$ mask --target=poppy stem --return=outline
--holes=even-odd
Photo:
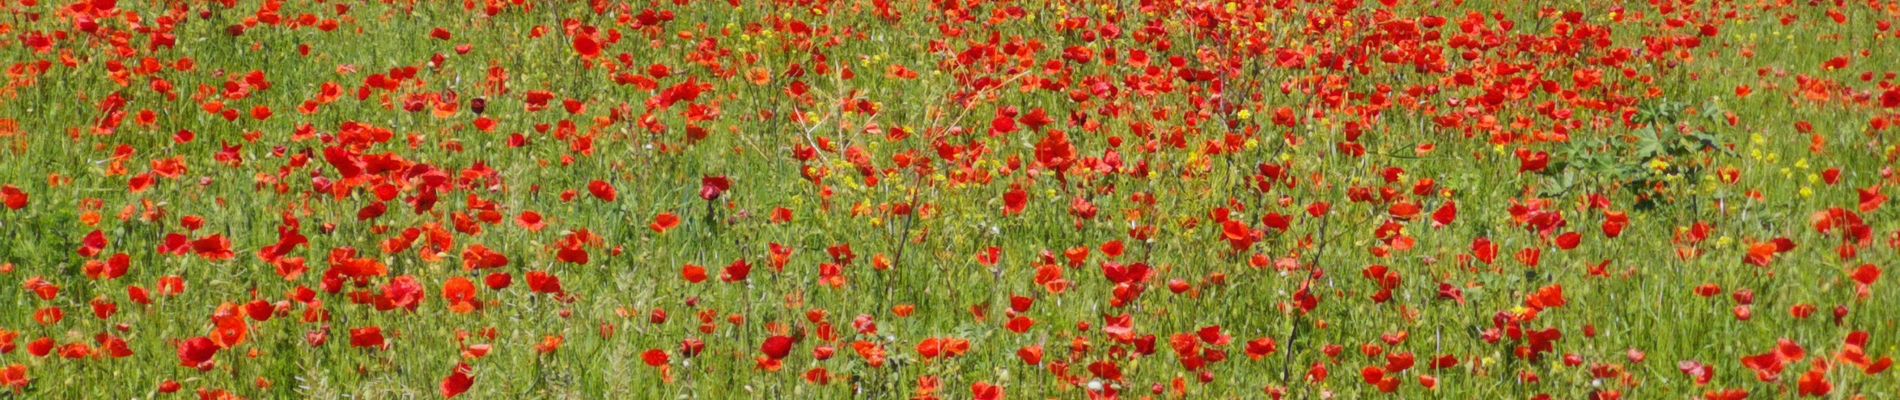
[[[1301,314],[1295,314],[1294,319],[1289,325],[1286,343],[1286,350],[1280,380],[1284,384],[1291,389],[1290,370],[1293,363],[1294,355],[1297,351],[1295,346],[1299,337],[1301,323],[1304,319],[1305,310],[1299,310],[1297,305],[1295,311]],[[1327,244],[1326,237],[1331,219],[1322,219],[1318,238],[1319,244],[1309,264],[1309,268],[1316,271]],[[1312,283],[1314,274],[1309,271],[1300,286],[1303,291]]]
[[[895,270],[899,268],[909,241],[909,233],[910,233],[917,214],[922,211],[916,206],[916,202],[921,191],[917,190],[913,190],[909,202],[909,206],[911,210],[906,216],[904,225],[901,231],[891,265],[891,269]],[[887,286],[887,296],[889,292],[889,286]]]
[[[709,200],[705,202],[706,206],[706,213],[705,219],[709,228],[715,236],[717,235],[719,230],[719,224],[715,217],[715,207],[714,202]]]

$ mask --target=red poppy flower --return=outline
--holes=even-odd
[[[451,374],[440,384],[440,393],[445,398],[454,398],[464,393],[473,385],[474,381],[472,374],[472,367],[465,363],[458,363],[452,370]]]
[[[680,225],[681,220],[678,216],[671,213],[662,213],[654,217],[653,221],[648,226],[653,232],[663,234],[672,229]]]
[[[1272,338],[1260,338],[1247,342],[1245,349],[1245,353],[1250,360],[1258,361],[1276,352],[1278,347],[1277,343]]]
[[[1456,201],[1448,201],[1433,212],[1431,216],[1433,227],[1443,227],[1451,225],[1456,219],[1458,211]]]
[[[972,385],[972,398],[976,400],[1002,400],[1006,397],[1002,386],[994,385],[984,382],[978,382]]]
[[[475,270],[497,268],[503,267],[509,264],[509,260],[506,256],[496,252],[480,244],[470,245],[462,254],[464,270]]]
[[[96,256],[101,252],[109,245],[109,241],[104,235],[102,231],[94,230],[81,240],[81,246],[77,252],[82,257],[91,258]]]
[[[7,208],[11,210],[19,210],[25,208],[28,204],[29,199],[26,193],[12,185],[0,186],[0,203],[4,203]]]
[[[192,241],[191,246],[193,252],[206,260],[215,262],[230,260],[234,258],[236,254],[232,251],[230,241],[221,235],[213,235],[208,237]]]
[[[604,181],[594,180],[589,183],[587,187],[588,191],[596,198],[608,202],[613,202],[617,197],[617,190],[612,186]]]
[[[387,348],[388,344],[381,327],[369,327],[352,329],[349,331],[351,347],[359,348],[382,349]]]
[[[203,371],[209,371],[215,364],[213,358],[221,348],[207,337],[195,337],[179,344],[177,353],[182,366],[193,368]]]
[[[708,274],[705,268],[697,265],[687,264],[682,268],[681,277],[689,283],[696,284],[703,282],[708,278]]]
[[[544,271],[532,271],[527,274],[526,279],[528,285],[531,291],[535,293],[558,295],[566,293],[558,277]]]
[[[720,277],[721,281],[728,283],[732,283],[744,281],[748,278],[752,268],[745,260],[741,259],[736,261],[724,268]]]
[[[761,352],[767,357],[772,360],[782,360],[789,354],[795,342],[792,338],[785,336],[773,336],[766,339],[761,348]]]
[[[665,351],[657,349],[650,349],[643,353],[641,357],[644,363],[649,366],[656,367],[668,364],[670,359]]]
[[[3,369],[0,369],[0,386],[15,392],[16,395],[25,390],[31,383],[28,367],[20,364],[12,364]]]
[[[580,34],[575,36],[572,42],[573,47],[577,53],[581,55],[583,59],[591,60],[600,56],[602,50],[602,46],[592,35],[586,34]]]
[[[727,191],[731,188],[731,181],[727,177],[721,176],[708,176],[702,178],[702,185],[698,195],[706,201],[710,201],[718,199]]]
[[[456,313],[467,313],[480,308],[481,303],[477,296],[477,289],[474,283],[467,278],[459,277],[453,277],[443,284],[442,294],[443,300],[449,304],[450,310]]]
[[[1017,215],[1022,213],[1026,206],[1029,197],[1028,193],[1019,187],[1013,187],[1003,195],[1004,207],[1004,215]]]
[[[1678,364],[1678,368],[1681,372],[1690,377],[1696,386],[1704,386],[1711,382],[1715,375],[1715,369],[1696,361],[1683,361]]]

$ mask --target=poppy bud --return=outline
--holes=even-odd
[[[1734,301],[1740,305],[1750,305],[1754,302],[1755,296],[1752,290],[1743,289],[1733,292],[1732,297]]]

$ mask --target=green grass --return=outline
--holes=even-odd
[[[228,7],[124,0],[88,34],[74,20],[84,7],[0,5],[1,120],[0,183],[27,193],[26,207],[0,210],[1,340],[16,334],[0,366],[22,365],[32,380],[6,395],[24,398],[153,398],[170,381],[186,396],[220,390],[247,398],[432,398],[459,362],[472,366],[471,398],[902,398],[931,395],[967,399],[977,383],[999,385],[1014,398],[1079,398],[1103,380],[1126,397],[1206,397],[1591,398],[1681,398],[1734,389],[1758,398],[1794,397],[1816,360],[1827,359],[1828,398],[1900,396],[1891,372],[1870,375],[1836,358],[1851,332],[1868,332],[1871,360],[1894,355],[1898,299],[1885,278],[1857,297],[1854,269],[1895,266],[1900,224],[1892,207],[1863,208],[1863,193],[1892,193],[1893,128],[1870,128],[1900,115],[1882,104],[1900,68],[1892,5],[1762,5],[1724,0],[1667,5],[1584,2],[1362,5],[1335,13],[1333,3],[1146,5],[1130,2],[997,2],[954,11],[930,2],[890,1],[901,19],[879,18],[873,2],[660,2],[593,9],[576,1],[510,7],[491,17],[457,2],[289,2],[276,11],[283,23],[258,23],[261,1]],[[1670,132],[1707,133],[1730,151],[1693,150],[1653,160],[1586,143],[1636,142],[1648,129],[1623,124],[1625,115],[1669,101],[1690,107]],[[179,364],[178,343],[211,334],[220,305],[268,301],[280,309],[202,371]],[[347,122],[390,131],[391,140],[349,150],[398,156],[404,169],[367,176],[353,191],[323,190],[343,176],[324,156]],[[1560,286],[1567,304],[1541,310],[1523,329],[1562,332],[1548,355],[1517,357],[1518,340],[1484,341],[1497,316],[1526,313],[1533,292]],[[307,274],[287,280],[257,252],[277,242],[287,214],[298,219]],[[343,247],[388,266],[388,274],[324,291],[330,251]],[[1870,232],[1851,260],[1840,257],[1841,233],[1817,233],[1814,216],[1837,206],[1855,212]],[[478,289],[479,311],[456,313],[442,291],[452,277],[481,282],[493,272],[513,277],[507,290]],[[1191,371],[1170,342],[1216,326],[1232,343],[1199,343],[1227,358]],[[352,302],[353,291],[375,296],[402,275],[425,290],[414,312]],[[31,355],[32,341],[97,347],[100,333],[124,339],[132,357]],[[233,260],[158,252],[169,234],[230,239]],[[1807,350],[1774,381],[1759,380],[1743,358],[1773,352],[1783,338]],[[1397,393],[1383,394],[1359,375],[1397,353],[1415,354],[1419,366],[1393,373]],[[1058,172],[1037,157],[1048,131],[1065,131],[1080,161]],[[1538,200],[1566,222],[1544,235],[1513,220],[1513,205]],[[1592,153],[1668,186],[1650,194],[1581,161]],[[993,134],[991,121],[1005,109],[1047,111],[1048,126]],[[619,33],[593,61],[578,55],[567,24]],[[383,250],[406,230],[441,228],[452,240],[438,256],[426,238],[399,252]],[[572,231],[598,236],[586,264],[564,263],[555,251]],[[776,334],[800,338],[777,372],[760,368],[761,345]],[[452,116],[403,110],[405,96],[456,94]],[[1783,237],[1797,245],[1763,267],[1743,262],[1750,245]],[[925,360],[917,346],[930,337],[968,340],[967,355]],[[1435,38],[1372,29],[1426,16],[1446,19]],[[89,280],[84,265],[124,253],[131,263],[123,278]],[[462,252],[477,244],[509,258],[504,268],[466,270]],[[1155,335],[1152,355],[1104,330],[1110,319],[1126,314],[1136,337]],[[1261,236],[1235,251],[1214,215],[1225,212]],[[414,67],[414,78],[358,100],[369,76]],[[1438,54],[1444,63],[1419,67],[1379,60],[1392,47]],[[1103,270],[1138,263],[1153,267],[1151,278],[1118,289]],[[689,80],[709,87],[698,99],[660,108],[654,99]],[[429,170],[448,179],[431,212],[413,212]],[[135,192],[131,181],[175,157],[186,170]],[[123,125],[95,133],[106,97],[125,98]],[[850,246],[841,286],[820,279],[834,246]],[[1035,299],[1026,332],[1009,330],[1011,296]],[[1373,302],[1381,283],[1361,275],[1376,264],[1398,276],[1388,302]],[[531,292],[528,272],[558,276],[567,297]],[[351,347],[351,329],[381,327],[387,348]],[[1046,254],[1070,285],[1058,294],[1037,281]],[[699,196],[703,176],[729,176],[733,188],[712,202]],[[381,218],[358,220],[385,182],[396,194]],[[1603,235],[1604,210],[1628,213],[1630,225],[1617,239]],[[1551,154],[1547,171],[1519,171],[1518,150]],[[342,96],[309,115],[297,110],[330,83]],[[225,93],[256,70],[271,84],[239,98]],[[881,345],[889,360],[877,367],[853,351],[855,341]],[[1494,264],[1468,259],[1478,237],[1500,246]],[[738,259],[753,265],[749,280],[723,283],[720,272]],[[1262,164],[1284,165],[1288,178],[1260,191]],[[76,252],[95,229],[111,242],[94,258]],[[1690,360],[1716,372],[1705,387],[1677,368]],[[1020,187],[1029,197],[1020,213],[1005,212],[1005,194]],[[1752,319],[1737,318],[1735,291],[1753,292]],[[456,220],[480,220],[484,201],[499,218],[462,233]],[[771,245],[794,249],[782,273],[771,268]],[[1700,245],[1678,239],[1696,222],[1713,228]],[[1457,220],[1439,228],[1431,213],[1455,200]],[[1318,306],[1296,312],[1295,292],[1308,283]],[[1246,343],[1265,338],[1278,350],[1251,361]],[[1832,87],[1825,100],[1803,97],[1804,80]],[[635,26],[646,10],[674,15],[660,26]],[[529,111],[528,92],[554,93],[546,110]],[[222,145],[240,146],[241,165],[216,161]],[[60,288],[48,301],[26,284],[34,277]],[[157,295],[160,279],[183,279],[183,294]],[[1025,365],[1017,350],[1042,346],[1043,365]],[[596,179],[617,189],[612,202],[588,194]],[[668,212],[682,221],[663,234],[647,226]],[[204,108],[214,99],[241,115],[231,122]],[[654,348],[670,355],[664,370],[640,361]],[[1601,72],[1601,85],[1578,89],[1578,71]],[[1462,289],[1464,303],[1438,299],[1441,283]],[[491,67],[506,71],[506,93],[488,86]],[[1408,222],[1389,212],[1401,202],[1422,210]],[[1292,217],[1285,232],[1262,223],[1268,213]],[[681,278],[687,264],[709,271],[703,284]],[[109,319],[93,316],[95,299],[118,305]],[[1115,365],[1123,378],[1102,380],[1091,365]],[[538,232],[516,221],[530,211],[546,220]],[[1092,50],[1087,64],[1063,57],[1075,45]],[[165,24],[176,46],[148,46]],[[1571,231],[1583,240],[1566,251],[1553,238]],[[1515,259],[1526,248],[1542,251],[1536,267]],[[43,325],[34,314],[55,308],[65,319]],[[131,287],[154,291],[150,305],[132,301]],[[696,357],[678,350],[690,338],[706,344]],[[565,339],[551,354],[535,349],[549,336]],[[1487,17],[1465,40],[1467,13]],[[1449,369],[1427,368],[1441,354],[1459,360]],[[40,36],[63,36],[41,52],[30,45]],[[477,343],[493,346],[485,358],[462,354]],[[1002,257],[990,267],[977,257],[994,246]],[[157,79],[175,87],[175,99],[151,89]],[[876,322],[876,334],[858,334],[859,317]],[[1815,306],[1812,318],[1791,317],[1795,305]],[[657,87],[616,84],[638,74]],[[1700,285],[1719,285],[1721,296],[1697,296]],[[1103,253],[1110,241],[1126,246],[1118,259]],[[1331,206],[1323,219],[1306,214],[1317,203]],[[1282,107],[1298,119],[1275,123]],[[1331,376],[1308,380],[1316,364]]]

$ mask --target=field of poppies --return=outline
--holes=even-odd
[[[0,398],[859,398],[892,399],[1115,398],[1900,399],[1900,289],[1882,272],[1900,264],[1900,211],[1890,205],[1900,144],[1900,2],[1889,0],[1412,1],[1408,0],[676,0],[631,2],[500,0],[0,0]]]

